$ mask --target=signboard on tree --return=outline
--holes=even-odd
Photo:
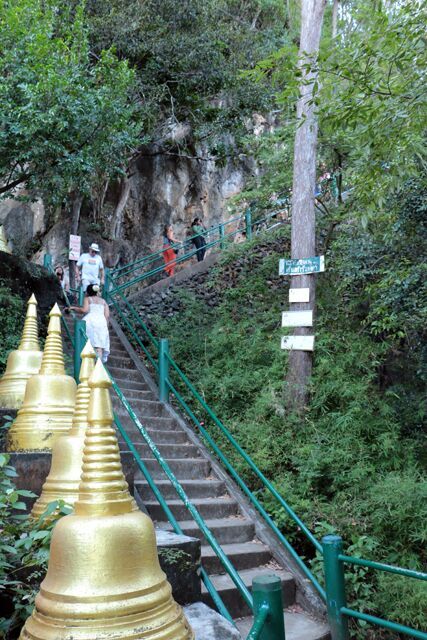
[[[71,234],[69,237],[69,260],[74,261],[78,261],[80,256],[81,248],[81,236]]]
[[[305,303],[309,302],[310,298],[310,292],[309,288],[289,288],[289,303]]]
[[[311,309],[306,311],[290,311],[282,313],[282,327],[311,327],[313,324],[313,313]]]
[[[287,350],[310,351],[314,351],[314,336],[294,336],[286,336],[282,337],[281,344],[281,348]]]
[[[296,259],[279,259],[279,275],[302,275],[316,273],[325,271],[324,256],[315,256],[315,257]]]

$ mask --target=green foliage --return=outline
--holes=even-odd
[[[73,12],[68,3],[47,2],[40,0],[1,0],[0,5],[0,110],[1,116],[0,139],[0,174],[3,184],[0,193],[7,192],[16,184],[26,185],[47,202],[57,204],[73,189],[87,194],[96,176],[101,173],[107,177],[120,171],[124,159],[135,139],[135,126],[132,121],[135,110],[129,101],[129,93],[134,81],[134,75],[125,61],[119,61],[111,49],[101,50],[96,58],[91,55],[83,4],[79,3]]]
[[[0,307],[2,310],[2,321],[0,324],[0,371],[4,370],[9,353],[18,346],[22,330],[25,311],[25,307],[21,298],[13,293],[5,284],[0,281]]]
[[[35,597],[42,579],[46,572],[51,538],[53,528],[59,518],[69,513],[71,509],[61,501],[56,501],[49,504],[45,512],[36,522],[23,513],[26,508],[23,498],[35,498],[34,494],[29,491],[17,489],[13,480],[17,475],[15,469],[8,464],[10,457],[6,454],[0,454],[0,528],[1,532],[0,543],[0,635],[6,639],[10,638],[32,612]]]
[[[253,66],[257,60],[281,45],[287,36],[284,6],[275,0],[251,0],[243,3],[239,0],[184,0],[178,3],[173,0],[149,0],[143,3],[138,0],[114,0],[108,3],[92,0],[87,4],[90,18],[91,38],[95,52],[114,44],[119,55],[128,59],[136,68],[144,132],[149,134],[151,139],[164,145],[181,146],[183,151],[194,152],[194,141],[188,137],[184,140],[170,139],[170,132],[177,123],[190,124],[195,139],[209,144],[210,150],[221,159],[225,154],[221,133],[225,130],[242,131],[244,116],[251,116],[253,111],[267,108],[271,103],[271,92],[265,83],[257,84],[239,77],[239,69]]]
[[[378,216],[378,210],[387,215],[386,204],[389,195],[400,188],[403,182],[425,168],[425,118],[426,106],[425,77],[426,55],[425,24],[425,3],[407,0],[397,3],[367,1],[341,3],[337,37],[332,39],[328,13],[325,20],[319,57],[310,64],[319,69],[319,81],[314,88],[319,128],[319,164],[324,161],[329,171],[334,171],[347,190],[352,203],[352,215],[358,214],[365,222]],[[301,70],[298,66],[298,49],[296,41],[288,41],[248,72],[249,77],[262,83],[269,80],[276,92],[278,104],[282,112],[281,125],[283,132],[274,134],[275,139],[291,137],[296,124],[295,103],[298,98]],[[268,183],[272,184],[271,190],[278,190],[274,185],[279,174],[287,187],[291,184],[281,151],[281,145],[272,140],[263,146],[259,157],[268,156],[268,145],[273,153],[266,165],[266,179],[261,186],[255,182],[251,186],[256,191],[265,189]],[[254,143],[255,152],[259,152],[259,140]]]

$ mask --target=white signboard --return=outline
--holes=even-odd
[[[81,236],[75,235],[69,235],[69,260],[76,261],[79,259],[81,250]]]
[[[306,311],[290,311],[282,313],[282,327],[309,327],[313,326],[313,313],[311,309]]]
[[[291,350],[314,351],[314,336],[283,336],[281,342],[281,349]]]
[[[289,291],[289,303],[302,303],[309,302],[309,288],[290,288]]]

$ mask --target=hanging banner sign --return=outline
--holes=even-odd
[[[314,336],[283,336],[281,342],[281,349],[291,350],[314,351]]]
[[[282,313],[282,327],[309,327],[313,326],[313,313],[311,309],[306,311],[291,311]]]
[[[325,272],[324,256],[319,256],[315,257],[298,259],[279,259],[279,275],[302,275],[321,272]]]
[[[81,248],[81,236],[75,235],[69,235],[69,260],[74,261],[78,261],[80,256]]]
[[[310,295],[309,294],[310,291],[309,288],[289,288],[289,303],[304,303],[309,302]]]

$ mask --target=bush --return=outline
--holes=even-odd
[[[4,370],[10,351],[16,349],[19,344],[23,325],[24,311],[25,307],[21,298],[13,293],[10,288],[0,281],[0,307],[2,310],[2,321],[0,324],[0,373]]]
[[[9,640],[17,637],[20,628],[33,610],[35,597],[39,589],[40,583],[46,573],[52,532],[57,519],[70,512],[71,508],[60,501],[51,502],[38,521],[30,520],[27,514],[23,513],[27,507],[22,499],[36,497],[31,492],[17,489],[13,480],[17,475],[15,469],[8,464],[10,457],[6,454],[0,454],[0,620],[0,637]]]

